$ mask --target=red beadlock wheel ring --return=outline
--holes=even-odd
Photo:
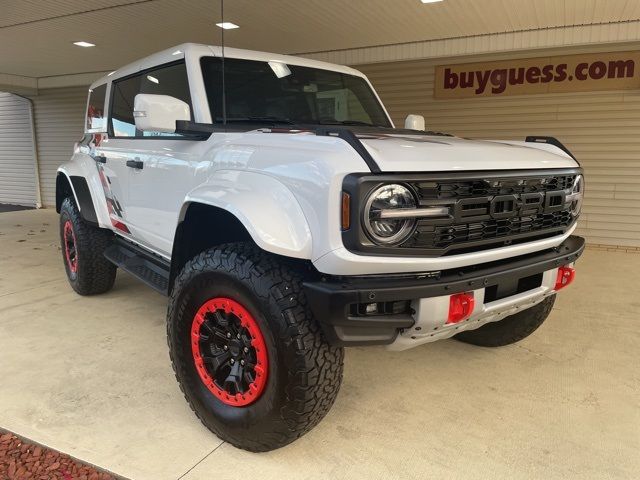
[[[67,220],[64,225],[63,230],[63,234],[65,251],[65,255],[68,267],[72,273],[77,273],[77,246],[75,234],[73,230],[73,226],[70,220]]]
[[[268,375],[268,361],[267,350],[263,335],[256,321],[246,308],[236,301],[228,298],[216,297],[205,302],[198,310],[193,319],[191,329],[191,348],[196,369],[200,378],[209,391],[225,404],[237,407],[247,406],[256,401],[262,394],[266,386]]]

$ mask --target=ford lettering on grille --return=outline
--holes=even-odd
[[[562,190],[543,193],[533,193],[515,194],[465,198],[458,200],[453,207],[453,213],[452,223],[458,223],[482,220],[488,218],[501,219],[551,213],[560,211],[565,207],[566,192]]]

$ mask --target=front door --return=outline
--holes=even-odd
[[[192,108],[188,79],[184,61],[178,61],[151,69],[114,81],[111,88],[110,135],[109,141],[104,144],[104,154],[122,177],[119,185],[125,190],[126,199],[121,207],[133,240],[165,256],[170,256],[179,211],[186,194],[193,186],[193,171],[198,158],[196,154],[203,142],[195,141],[174,133],[143,131],[136,129],[133,108],[136,94],[142,93],[172,96],[185,102]]]

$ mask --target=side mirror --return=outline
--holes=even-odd
[[[135,119],[136,129],[143,131],[149,131],[170,133],[174,133],[176,128],[176,121],[183,120],[188,121],[191,119],[189,105],[183,101],[171,96],[150,94],[136,94],[134,101],[134,108],[133,115]]]
[[[406,117],[405,122],[405,129],[418,130],[425,131],[425,120],[423,116],[419,115],[411,114]]]

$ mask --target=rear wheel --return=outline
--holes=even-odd
[[[284,446],[310,430],[324,417],[334,403],[341,383],[343,367],[343,348],[328,345],[308,308],[301,287],[301,277],[291,268],[254,246],[246,244],[229,244],[204,252],[186,264],[176,281],[169,304],[167,331],[171,357],[177,380],[191,407],[204,424],[222,439],[240,448],[252,451],[268,451]]]
[[[477,329],[465,331],[458,334],[453,338],[463,342],[475,345],[489,347],[495,347],[504,346],[515,343],[531,335],[546,319],[550,313],[555,301],[555,294],[532,307],[515,314],[509,316],[500,321],[488,323]]]
[[[109,231],[87,224],[82,218],[73,198],[69,197],[63,201],[60,212],[60,234],[62,255],[68,280],[73,289],[81,295],[88,295],[104,293],[112,288],[116,275],[116,267],[104,258],[103,254],[106,248],[111,244],[113,236]]]

